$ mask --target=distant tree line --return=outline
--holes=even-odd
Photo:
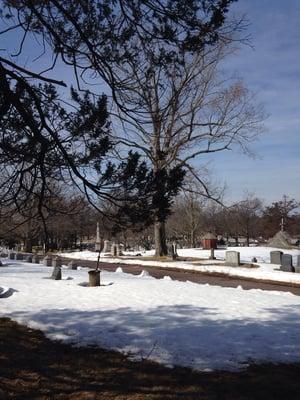
[[[9,247],[22,246],[25,251],[76,249],[94,248],[97,221],[99,222],[100,234],[103,239],[117,240],[127,248],[139,246],[146,249],[155,248],[155,242],[152,225],[145,228],[143,224],[137,225],[133,228],[125,228],[114,223],[102,213],[98,212],[83,196],[70,196],[69,192],[56,187],[56,194],[48,199],[49,208],[44,211],[46,218],[42,219],[34,210],[35,204],[30,203],[31,216],[16,213],[11,211],[9,206],[0,208],[0,244]],[[225,207],[210,200],[205,200],[194,193],[185,192],[176,198],[171,214],[166,226],[166,237],[169,242],[176,241],[186,247],[200,247],[203,234],[211,232],[225,240],[243,238],[247,246],[253,240],[263,242],[276,234],[281,228],[282,221],[287,232],[296,237],[300,237],[300,203],[285,195],[281,199],[270,204],[264,205],[263,201],[254,195],[249,194],[241,201],[230,206]],[[47,233],[46,237],[44,226],[46,222]],[[105,207],[111,208],[109,201]]]

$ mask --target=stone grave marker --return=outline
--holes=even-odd
[[[15,260],[23,260],[24,258],[22,253],[16,253],[15,256]]]
[[[28,263],[32,263],[33,256],[32,255],[28,255],[26,258],[26,260]]]
[[[111,256],[115,257],[116,255],[117,257],[117,245],[116,243],[112,243],[111,248]]]
[[[237,267],[235,266],[240,266],[240,253],[236,251],[226,251],[225,256],[225,265],[232,266]]]
[[[9,258],[10,260],[14,260],[15,258],[15,253],[14,252],[10,252],[9,254]]]
[[[78,267],[76,262],[74,261],[70,261],[68,264],[68,269],[75,270],[77,270],[77,266]]]
[[[271,251],[270,254],[270,263],[272,264],[276,264],[281,265],[282,261],[282,257],[283,253],[282,251]]]
[[[51,279],[56,280],[61,280],[62,276],[61,271],[61,267],[59,266],[55,266],[52,273],[51,278]]]
[[[39,264],[40,263],[40,259],[38,255],[33,255],[32,258],[32,263]]]
[[[294,269],[292,263],[292,255],[288,254],[283,254],[282,257],[282,263],[280,267],[281,272],[282,271],[289,272],[294,272]]]
[[[111,249],[111,245],[109,240],[105,240],[104,242],[104,246],[102,252],[105,253],[110,253]]]
[[[298,255],[297,258],[296,266],[294,268],[296,273],[300,273],[300,255]]]
[[[122,252],[120,245],[121,244],[116,244],[116,256],[122,256],[123,255]]]
[[[46,256],[43,260],[43,264],[46,266],[52,266],[52,258],[50,256]]]

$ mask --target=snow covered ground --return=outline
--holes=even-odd
[[[0,316],[6,316],[31,327],[41,329],[52,339],[58,339],[78,345],[96,345],[129,353],[136,360],[146,357],[170,366],[175,365],[187,366],[200,370],[224,369],[229,370],[239,369],[251,362],[300,362],[300,297],[287,292],[275,292],[256,290],[247,291],[240,288],[228,288],[173,281],[169,278],[157,280],[144,274],[137,276],[126,274],[120,270],[114,273],[106,272],[101,273],[102,286],[93,288],[81,286],[87,279],[87,269],[75,270],[63,269],[63,281],[54,281],[46,278],[51,275],[52,269],[41,265],[5,260],[6,266],[0,268],[0,285],[6,294],[9,287],[11,289],[8,297],[0,298]]]
[[[117,258],[101,258],[107,262],[133,264],[138,264],[150,266],[168,267],[195,270],[202,272],[215,272],[231,276],[246,277],[254,279],[274,281],[289,283],[296,283],[300,284],[300,274],[279,271],[279,266],[274,264],[270,264],[270,251],[279,250],[281,249],[266,247],[231,247],[226,250],[220,249],[215,251],[217,262],[208,259],[210,252],[209,250],[195,249],[178,249],[178,256],[205,259],[205,261],[201,261],[202,265],[198,265],[194,262],[168,262],[154,261],[135,259],[129,259],[125,257]],[[227,250],[240,252],[241,262],[251,262],[253,256],[257,258],[259,268],[252,269],[240,267],[230,267],[222,265],[218,265],[218,260],[225,260],[225,253]],[[89,251],[81,251],[83,252],[62,253],[61,256],[87,260],[97,260],[98,253]],[[293,249],[283,251],[293,256],[293,262],[296,266],[296,258],[300,254],[300,250]],[[149,251],[144,253],[139,253],[145,256],[153,255],[155,251]],[[125,256],[134,256],[136,253],[127,252]]]

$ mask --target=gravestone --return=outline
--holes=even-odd
[[[282,261],[282,257],[283,253],[282,251],[271,251],[270,254],[270,263],[272,264],[276,264],[281,265]]]
[[[10,260],[14,260],[15,258],[15,253],[14,252],[10,252],[9,254],[9,258]]]
[[[43,260],[43,264],[46,266],[50,266],[48,267],[52,266],[52,258],[50,256],[46,256]]]
[[[77,270],[77,266],[78,267],[76,262],[74,261],[70,261],[68,264],[68,269],[75,270]]]
[[[225,265],[232,266],[240,266],[240,253],[236,251],[226,251],[225,256]]]
[[[171,255],[173,260],[176,260],[178,256],[177,249],[177,243],[175,242],[173,242],[171,248]]]
[[[38,255],[33,255],[32,258],[32,263],[39,264],[40,263],[40,259]]]
[[[116,243],[112,243],[111,248],[111,256],[115,257],[116,255],[117,257],[117,245]]]
[[[26,260],[28,263],[32,263],[33,256],[32,255],[28,255],[26,258]]]
[[[105,240],[104,242],[103,253],[110,253],[111,249],[111,245],[109,240]]]
[[[1,259],[0,261],[0,267],[3,266]]]
[[[122,254],[122,253],[121,249],[120,244],[116,244],[116,256],[121,256]]]
[[[251,260],[251,262],[256,263],[257,263],[257,258],[255,257],[254,256]]]
[[[281,272],[282,271],[289,272],[294,272],[294,269],[292,263],[292,255],[288,254],[283,254],[282,257],[282,263],[280,267]]]
[[[24,258],[22,253],[16,253],[15,256],[15,260],[23,260],[23,258]]]
[[[59,266],[55,266],[52,273],[51,278],[52,279],[57,280],[61,280],[62,276],[61,271],[61,267]]]
[[[300,273],[300,255],[298,255],[297,258],[296,266],[294,268],[296,273]]]
[[[55,267],[61,267],[62,263],[62,261],[60,257],[54,257],[52,260],[52,266]]]

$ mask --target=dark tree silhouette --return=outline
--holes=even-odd
[[[0,120],[2,133],[0,143],[0,152],[2,201],[7,204],[14,203],[19,211],[33,195],[39,199],[38,210],[42,213],[43,201],[51,185],[47,182],[60,180],[77,186],[93,204],[99,205],[100,200],[109,201],[116,207],[119,222],[151,221],[153,207],[159,208],[162,221],[168,213],[173,196],[177,193],[182,183],[184,174],[183,166],[149,172],[145,163],[137,153],[129,152],[127,159],[113,164],[108,158],[115,144],[109,137],[109,126],[107,110],[107,98],[98,94],[95,98],[88,92],[82,94],[72,91],[72,109],[63,106],[61,93],[56,90],[67,85],[54,75],[57,61],[65,63],[72,69],[79,93],[83,90],[86,80],[97,80],[105,83],[110,90],[112,100],[126,113],[135,111],[125,104],[118,102],[118,93],[128,86],[130,77],[119,76],[117,66],[128,62],[138,61],[141,42],[147,46],[155,43],[154,62],[158,65],[183,64],[187,53],[193,54],[221,40],[227,40],[229,34],[240,27],[239,20],[229,24],[226,19],[228,8],[234,0],[187,1],[127,0],[3,0],[0,4],[2,23],[0,38],[15,32],[22,33],[17,54],[12,54],[10,48],[5,48],[0,57]],[[25,43],[34,37],[40,42],[41,52],[32,69],[21,63]],[[50,67],[39,72],[38,62],[45,52],[53,55]]]

